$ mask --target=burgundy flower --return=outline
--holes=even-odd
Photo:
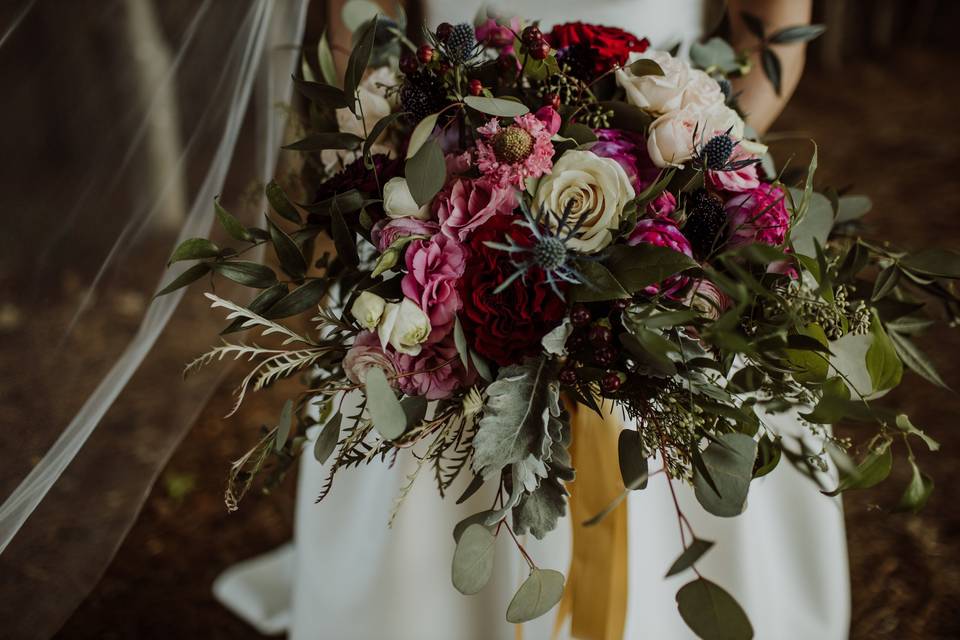
[[[598,76],[611,69],[616,65],[621,66],[625,64],[631,52],[644,52],[649,46],[649,41],[645,38],[640,38],[620,28],[596,25],[580,22],[573,22],[555,26],[546,38],[553,47],[559,50],[573,49],[578,60],[575,66],[587,66],[592,77]]]
[[[785,204],[785,194],[781,188],[762,182],[757,188],[745,191],[727,201],[725,207],[730,227],[730,247],[737,247],[755,242],[775,246],[782,245],[786,238],[790,220]]]
[[[692,258],[693,254],[690,243],[673,221],[667,218],[647,218],[639,221],[627,240],[629,245],[650,244],[671,249],[684,254]],[[676,294],[688,285],[688,277],[681,275],[674,275],[660,283],[648,286],[643,291],[648,295],[655,295],[661,293],[669,298],[678,299]]]
[[[529,232],[516,224],[514,216],[494,216],[473,234],[468,245],[470,252],[461,286],[462,310],[460,317],[473,348],[481,355],[503,366],[521,361],[525,356],[539,353],[541,338],[558,324],[566,312],[566,303],[555,294],[544,280],[544,273],[537,268],[530,268],[523,278],[517,278],[505,291],[494,293],[495,289],[517,270],[507,252],[485,246],[487,241],[503,243],[509,235],[516,244],[529,245],[531,240]]]

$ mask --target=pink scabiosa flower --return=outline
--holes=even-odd
[[[395,355],[399,373],[396,382],[399,389],[408,395],[422,396],[429,400],[436,400],[448,398],[456,391],[472,384],[476,379],[476,372],[472,369],[465,371],[452,335],[448,335],[445,339],[437,343],[425,345],[417,355],[413,356],[402,354]]]
[[[503,188],[510,186],[522,188],[527,178],[536,178],[551,171],[554,149],[550,139],[552,135],[541,120],[529,113],[513,119],[513,123],[503,128],[496,117],[478,129],[482,137],[477,142],[476,156],[478,169],[497,186]]]
[[[665,190],[652,201],[647,204],[646,211],[648,215],[655,217],[668,217],[676,210],[677,204],[676,197],[670,192]]]
[[[737,247],[757,242],[778,247],[784,243],[789,226],[790,219],[785,204],[785,195],[782,188],[761,182],[757,188],[749,190],[735,196],[726,202],[725,207],[730,227],[729,247]]]
[[[736,169],[715,171],[707,170],[706,175],[708,183],[716,190],[737,193],[741,193],[758,187],[760,183],[756,162]],[[753,159],[754,156],[738,144],[727,162],[732,163]]]
[[[639,193],[656,180],[659,170],[649,158],[644,137],[639,133],[616,129],[595,129],[598,140],[590,149],[594,154],[615,160],[622,166],[636,192]]]
[[[483,224],[493,216],[498,214],[507,215],[512,213],[517,204],[516,199],[516,190],[510,187],[500,188],[485,178],[475,179],[460,178],[455,180],[434,199],[434,212],[438,219],[443,233],[462,242],[477,228]]]
[[[634,246],[641,244],[651,244],[656,246],[665,247],[686,255],[692,258],[693,254],[690,243],[673,221],[667,218],[647,218],[639,221],[627,240],[627,244]],[[674,275],[657,284],[650,285],[644,289],[644,293],[651,296],[659,293],[673,299],[680,299],[676,294],[689,284],[689,278],[682,275]]]
[[[421,220],[410,217],[392,219],[386,219],[379,222],[371,229],[371,240],[381,254],[398,239],[413,236],[424,236],[429,237],[439,232],[440,226],[435,222]]]
[[[732,300],[712,282],[705,279],[697,279],[692,281],[685,299],[687,305],[702,316],[711,320],[717,320],[721,314],[732,306]]]
[[[404,295],[417,303],[430,319],[432,331],[428,342],[437,342],[448,334],[453,325],[455,315],[461,306],[461,300],[457,290],[457,282],[463,274],[467,255],[466,249],[454,238],[438,233],[428,240],[415,240],[406,248],[405,259],[407,272],[400,283]]]
[[[370,330],[359,333],[351,347],[345,355],[342,364],[345,375],[350,381],[356,384],[364,384],[368,370],[373,367],[382,369],[389,379],[397,375],[396,355],[388,353],[382,348],[378,335]]]

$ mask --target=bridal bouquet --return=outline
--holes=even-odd
[[[344,76],[337,75],[326,40],[295,82],[305,101],[302,139],[285,147],[302,153],[303,168],[289,184],[265,187],[271,210],[262,228],[247,228],[217,203],[215,214],[236,248],[194,237],[177,248],[171,261],[196,260],[163,294],[211,273],[260,291],[247,305],[205,294],[229,319],[224,336],[245,330],[277,338],[272,346],[226,339],[187,367],[187,372],[225,357],[254,363],[237,390],[236,412],[246,393],[298,375],[304,385],[285,405],[277,423],[231,470],[226,502],[232,510],[262,469],[277,475],[305,448],[307,428],[315,427],[311,453],[330,470],[326,493],[339,469],[378,461],[390,464],[406,449],[417,461],[403,495],[426,466],[444,496],[462,476],[462,501],[486,484],[495,487],[493,505],[456,526],[453,583],[463,593],[477,593],[492,574],[494,537],[509,532],[532,569],[507,610],[507,620],[520,623],[545,613],[561,599],[563,574],[539,568],[522,547],[522,534],[544,537],[565,513],[568,483],[574,479],[569,407],[626,417],[618,444],[624,495],[644,488],[653,474],[692,484],[699,502],[711,514],[732,518],[744,510],[750,483],[782,464],[794,464],[818,482],[831,460],[840,473],[839,486],[822,487],[829,494],[872,486],[888,476],[895,451],[903,451],[914,472],[899,508],[916,510],[927,500],[933,481],[918,469],[911,447],[938,445],[906,417],[873,402],[900,382],[905,366],[936,384],[944,384],[910,338],[930,324],[923,312],[935,300],[954,321],[959,302],[950,279],[960,278],[960,254],[930,250],[912,253],[857,237],[858,221],[871,207],[866,197],[813,189],[817,154],[802,174],[780,172],[745,124],[729,79],[749,72],[749,56],[716,39],[692,47],[690,62],[619,29],[580,23],[559,25],[547,33],[518,19],[438,26],[418,48],[403,37],[402,25],[375,17],[358,28]],[[742,610],[722,588],[696,572],[695,563],[712,545],[681,524],[684,551],[669,569],[671,575],[693,568],[697,576],[677,593],[680,614],[701,637],[749,638],[753,632]],[[780,63],[768,45],[807,40],[819,30],[800,26],[767,35],[759,28],[763,69],[777,87]],[[814,438],[790,438],[767,426],[766,415],[796,409]],[[847,419],[875,427],[855,441],[834,437],[823,427]],[[263,245],[273,249],[263,262],[242,259],[245,252]]]

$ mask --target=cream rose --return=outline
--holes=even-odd
[[[664,113],[678,109],[682,106],[685,89],[688,83],[691,70],[686,62],[663,51],[649,50],[643,53],[632,53],[628,60],[628,64],[615,72],[617,82],[625,90],[628,103],[654,113]],[[650,75],[636,76],[630,70],[628,65],[640,59],[649,59],[657,63],[664,72],[662,76]]]
[[[544,208],[558,216],[562,214],[567,206],[571,206],[569,224],[580,226],[577,235],[566,242],[569,248],[584,253],[595,253],[609,244],[613,238],[612,232],[619,227],[624,206],[635,197],[635,192],[624,170],[615,160],[600,157],[587,150],[572,150],[564,153],[554,166],[551,173],[543,177],[539,183],[534,201],[534,213]],[[555,227],[559,219],[551,216],[548,223]]]
[[[691,69],[688,78],[684,91],[682,102],[682,106],[698,106],[705,109],[724,104],[725,98],[718,82],[703,71],[698,69]]]
[[[648,154],[655,165],[659,167],[679,167],[692,158],[695,144],[708,139],[714,134],[728,132],[735,140],[743,137],[744,124],[739,115],[732,109],[722,104],[716,104],[706,109],[696,105],[690,105],[663,115],[652,122],[648,130],[647,145]]]
[[[373,330],[378,326],[383,315],[386,305],[386,301],[381,297],[368,291],[363,291],[356,299],[351,307],[351,313],[360,325],[366,329]]]
[[[381,345],[384,349],[389,344],[399,353],[410,355],[418,355],[421,350],[421,344],[427,340],[431,331],[431,325],[428,317],[417,304],[405,297],[401,303],[387,303],[377,330]]]
[[[430,215],[428,205],[418,206],[411,193],[407,181],[404,177],[393,177],[385,184],[383,190],[383,209],[390,218],[399,218],[410,217],[422,220],[429,219]]]
[[[391,103],[385,96],[384,86],[391,86],[399,84],[395,72],[388,67],[380,67],[367,74],[358,87],[359,102],[362,107],[363,119],[361,120],[346,107],[335,111],[339,131],[364,137],[364,131],[370,131],[379,120],[391,113],[392,109]],[[338,150],[327,149],[321,152],[321,161],[327,171],[334,171],[340,163],[347,164],[360,156],[360,151]],[[372,153],[389,153],[395,149],[381,141],[371,146]]]

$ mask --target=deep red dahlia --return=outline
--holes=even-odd
[[[519,245],[530,245],[531,237],[527,230],[513,223],[517,219],[513,216],[499,215],[493,217],[472,235],[469,244],[470,253],[463,277],[460,282],[463,305],[460,317],[465,330],[478,353],[502,366],[520,362],[525,356],[537,354],[541,350],[540,339],[558,324],[566,313],[566,304],[551,289],[545,281],[543,272],[537,268],[528,269],[525,277],[516,279],[507,289],[497,295],[492,292],[517,270],[506,252],[488,247],[483,243],[490,241],[503,243],[508,235]]]
[[[609,70],[615,65],[625,65],[631,52],[644,52],[649,46],[649,41],[645,38],[640,38],[620,28],[596,25],[580,22],[573,22],[555,26],[547,36],[549,43],[558,50],[573,48],[581,54],[588,55],[593,66],[593,75],[599,75]]]

